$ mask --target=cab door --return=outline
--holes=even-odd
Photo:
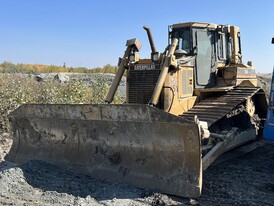
[[[207,87],[211,87],[215,86],[214,72],[215,72],[216,59],[215,55],[214,46],[213,40],[214,40],[214,32],[206,30],[197,30],[193,32],[195,32],[196,42],[196,67],[195,65],[196,74],[195,78],[196,82],[196,87],[201,88]]]

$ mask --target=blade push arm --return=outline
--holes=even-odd
[[[164,85],[164,83],[166,79],[167,73],[168,75],[169,66],[172,65],[172,60],[174,56],[173,55],[177,46],[178,42],[178,39],[176,38],[174,38],[171,45],[169,47],[168,54],[164,57],[162,69],[158,80],[154,90],[153,94],[149,103],[151,105],[156,105],[160,96],[162,89]]]
[[[128,67],[128,57],[130,54],[140,50],[141,49],[141,45],[137,38],[133,39],[127,40],[126,47],[127,45],[127,48],[124,54],[123,58],[119,58],[119,60],[118,67],[119,67],[114,79],[106,97],[105,102],[109,104],[110,103],[113,101],[113,98],[116,92],[122,77],[125,71]]]

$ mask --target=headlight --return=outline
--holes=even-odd
[[[159,52],[154,52],[156,53],[152,53],[151,56],[152,61],[155,62],[159,61]]]
[[[130,54],[129,57],[129,62],[132,63],[140,61],[139,60],[139,55],[136,53],[132,53],[134,54]]]
[[[130,54],[129,57],[129,61],[131,62],[135,62],[135,54]]]

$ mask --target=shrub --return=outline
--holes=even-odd
[[[9,132],[10,128],[8,121],[8,114],[15,109],[21,105],[25,103],[50,104],[78,104],[103,103],[108,90],[110,85],[107,79],[102,77],[97,77],[91,87],[86,83],[79,81],[72,81],[68,83],[64,84],[60,84],[54,81],[40,82],[35,81],[30,75],[16,74],[1,74],[0,77],[0,123],[0,131]],[[124,100],[123,95],[119,91],[115,98],[115,103],[122,103]]]
[[[97,104],[104,103],[106,97],[109,90],[111,84],[110,83],[105,77],[101,76],[97,76],[95,80],[92,85],[93,99],[93,103]],[[122,95],[121,91],[118,90],[114,98],[113,103],[118,104],[122,103],[125,101],[125,97]]]

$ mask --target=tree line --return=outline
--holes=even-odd
[[[106,66],[93,68],[79,67],[66,67],[65,62],[63,66],[50,65],[32,64],[25,64],[19,63],[21,64],[16,64],[6,61],[4,61],[4,62],[0,64],[0,72],[5,73],[17,73],[36,74],[43,73],[62,72],[83,73],[116,73],[119,67],[108,64],[104,65]]]

